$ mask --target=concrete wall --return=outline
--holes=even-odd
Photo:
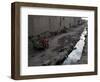
[[[66,28],[68,28],[72,26],[77,25],[79,19],[80,20],[82,19],[79,17],[68,17],[54,16],[37,16],[29,15],[28,18],[28,34],[31,35],[37,35],[44,32],[52,32],[59,31],[65,27]]]
[[[49,30],[49,17],[44,16],[46,17],[42,16],[33,16],[31,15],[27,18],[29,18],[28,29],[29,36],[30,35],[36,35]]]

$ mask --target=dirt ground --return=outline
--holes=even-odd
[[[80,26],[69,28],[68,31],[65,33],[63,33],[55,36],[51,38],[49,38],[49,47],[48,49],[36,51],[37,50],[32,49],[32,51],[33,52],[29,53],[28,58],[28,66],[39,66],[54,65],[61,65],[70,52],[74,49],[73,48],[79,39],[82,32],[83,32],[84,26],[85,25],[78,25]],[[87,63],[87,44],[85,44],[85,45],[82,56],[81,60],[79,62],[80,64]]]
[[[88,52],[87,49],[88,51],[88,47],[87,44],[88,46],[88,41],[87,36],[85,42],[85,43],[82,54],[80,61],[77,63],[82,64],[87,64],[88,62]]]

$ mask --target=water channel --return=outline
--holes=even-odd
[[[83,33],[82,31],[82,33],[80,37],[80,39],[76,44],[74,47],[73,51],[67,56],[69,57],[66,57],[65,62],[64,60],[63,65],[73,64],[77,64],[77,62],[81,59],[82,53],[85,43],[85,38],[86,40],[85,36],[87,35],[87,30],[85,26]]]

